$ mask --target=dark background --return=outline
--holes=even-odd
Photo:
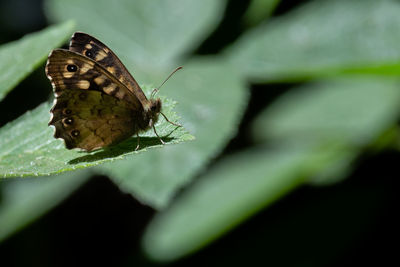
[[[327,187],[303,187],[258,214],[201,251],[169,266],[241,266],[245,265],[280,266],[352,266],[364,264],[385,265],[398,261],[398,231],[399,221],[396,216],[399,202],[397,196],[400,157],[397,151],[387,151],[377,155],[364,155],[358,159],[357,166],[349,178],[338,184]],[[158,265],[148,261],[142,253],[140,247],[141,234],[154,213],[152,209],[139,203],[131,195],[122,193],[106,176],[96,176],[60,205],[38,220],[0,244],[0,266],[147,266]],[[40,0],[24,0],[6,1],[0,0],[0,44],[15,40],[30,32],[41,30],[48,25]],[[0,127],[50,98],[51,86],[44,74],[44,67],[40,67],[14,89],[0,104]],[[249,122],[267,105],[278,96],[297,84],[254,84],[250,87],[252,95],[238,134],[219,157],[252,145],[246,130]],[[240,20],[248,6],[248,1],[230,1],[222,22],[212,35],[200,45],[195,54],[204,55],[217,53],[246,30]],[[307,1],[287,1],[283,0],[273,15],[278,16],[287,12]]]

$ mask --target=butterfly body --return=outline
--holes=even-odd
[[[63,49],[55,49],[50,53],[46,66],[46,73],[52,84],[55,96],[55,103],[51,110],[52,116],[49,124],[55,127],[55,137],[64,139],[67,149],[80,148],[89,151],[118,143],[131,136],[153,128],[157,121],[162,108],[161,100],[152,98],[148,99],[132,76],[114,53],[106,46],[98,40],[88,34],[76,32],[71,39],[69,50]]]

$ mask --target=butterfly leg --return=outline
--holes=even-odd
[[[162,144],[164,145],[165,143],[161,138],[156,131],[154,124],[153,127],[154,132],[159,139]]]
[[[182,127],[182,125],[172,122],[166,117],[166,115],[161,112],[160,112],[163,117],[164,117],[166,121],[173,125],[174,125],[178,127]]]
[[[139,150],[140,144],[140,138],[137,132],[136,136],[137,134],[137,145],[135,149],[135,151]]]

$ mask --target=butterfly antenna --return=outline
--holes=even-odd
[[[182,69],[181,65],[180,67],[178,67],[164,80],[160,86],[154,89],[153,90],[151,94],[151,97],[152,99],[155,95],[164,84],[168,81],[171,76],[175,74],[178,70]]]

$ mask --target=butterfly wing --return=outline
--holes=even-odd
[[[55,49],[49,55],[46,67],[46,74],[52,83],[56,97],[62,90],[90,90],[99,91],[125,101],[131,104],[133,109],[141,110],[142,106],[137,97],[133,94],[117,79],[101,66],[95,62],[77,53],[62,49]]]
[[[95,61],[110,72],[136,96],[142,104],[144,106],[148,105],[149,102],[139,85],[116,55],[104,44],[100,41],[93,37],[85,33],[79,32],[75,32],[71,39],[69,48],[70,50],[78,53],[90,58]]]
[[[52,83],[56,97],[55,104],[51,111],[53,116],[48,125],[55,126],[55,137],[64,139],[68,149],[75,148],[81,148],[89,151],[116,143],[138,132],[138,126],[144,124],[142,116],[143,106],[134,94],[127,89],[122,83],[100,65],[90,59],[72,51],[61,49],[55,49],[49,56],[46,68],[46,74]]]
[[[128,103],[115,97],[110,96],[98,91],[86,90],[63,90],[57,97],[56,102],[51,111],[53,115],[48,125],[55,125],[55,132],[54,137],[64,139],[67,149],[79,148],[90,151],[119,142],[131,136],[137,132],[133,118],[136,117]]]

